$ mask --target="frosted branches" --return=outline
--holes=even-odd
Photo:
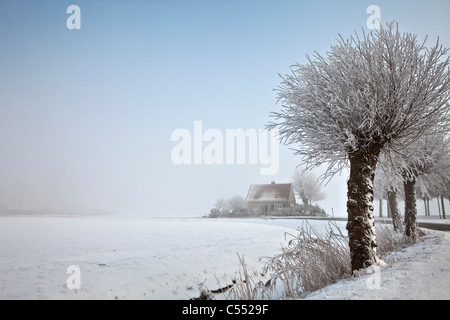
[[[374,147],[383,148],[385,157],[390,158],[413,143],[424,134],[434,135],[441,132],[447,132],[449,128],[450,70],[449,72],[450,59],[447,55],[448,49],[442,47],[438,42],[431,48],[425,48],[425,42],[419,43],[416,36],[409,33],[401,34],[391,22],[387,27],[367,34],[363,31],[361,37],[357,33],[348,39],[340,37],[337,42],[325,56],[315,53],[313,57],[307,57],[308,63],[304,65],[297,64],[291,67],[292,73],[280,77],[282,81],[279,87],[275,89],[278,93],[278,99],[282,106],[280,112],[273,112],[274,121],[269,124],[269,128],[278,127],[283,142],[290,145],[295,145],[294,149],[308,167],[314,167],[324,163],[329,163],[328,173],[332,174],[344,167],[348,166],[348,156],[357,151]]]

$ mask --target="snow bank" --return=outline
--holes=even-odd
[[[390,256],[394,261],[387,267],[376,270],[377,272],[372,274],[341,281],[309,295],[305,299],[400,299],[404,300],[417,299],[450,299],[450,233],[441,231],[427,231],[427,235],[418,243],[400,252],[395,253]]]

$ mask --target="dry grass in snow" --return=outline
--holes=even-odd
[[[282,247],[280,253],[270,258],[265,258],[265,266],[261,274],[249,271],[244,259],[240,257],[242,270],[238,272],[229,292],[224,297],[228,299],[284,299],[301,298],[310,293],[330,285],[342,279],[352,277],[350,255],[346,233],[341,230],[334,221],[329,221],[327,231],[324,235],[317,232],[306,219],[296,235],[286,233],[286,237],[291,238],[286,247]],[[408,241],[405,236],[394,231],[391,225],[380,223],[376,227],[376,231],[378,243],[378,253],[381,259],[387,258],[392,259],[392,253],[406,246]]]

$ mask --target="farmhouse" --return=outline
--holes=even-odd
[[[290,210],[293,208],[296,203],[292,184],[276,184],[274,181],[270,184],[254,184],[250,186],[247,197],[247,206],[249,211],[255,214],[260,214],[264,215],[277,214],[283,211]]]

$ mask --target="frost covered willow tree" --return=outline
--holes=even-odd
[[[281,76],[283,82],[275,89],[278,93],[278,102],[282,102],[281,111],[270,113],[275,119],[266,127],[279,129],[281,139],[285,144],[292,145],[297,154],[302,156],[303,162],[309,169],[325,163],[329,164],[326,176],[331,176],[345,167],[350,166],[347,203],[349,244],[353,271],[380,263],[376,250],[377,244],[374,228],[373,205],[373,184],[375,168],[382,148],[387,157],[411,144],[424,132],[432,128],[436,131],[447,131],[449,119],[450,77],[448,50],[438,43],[430,48],[425,47],[425,43],[419,43],[415,34],[400,33],[394,23],[389,23],[387,27],[367,33],[357,34],[345,40],[341,35],[325,56],[315,53],[313,57],[307,56],[307,63],[303,65],[297,64],[291,67],[291,73]]]
[[[292,182],[293,188],[296,193],[301,199],[305,207],[307,208],[317,202],[326,199],[326,194],[322,191],[322,187],[317,178],[312,172],[308,171],[303,172],[296,170],[292,178]]]
[[[383,217],[383,199],[387,199],[387,187],[385,186],[387,178],[378,168],[380,167],[378,165],[376,172],[375,170],[374,187],[374,198],[379,200],[379,217]]]
[[[445,184],[445,187],[443,191],[444,197],[446,197],[449,202],[449,206],[450,204],[450,179],[448,179]]]
[[[435,135],[427,135],[418,140],[402,151],[401,160],[402,179],[404,187],[405,199],[405,234],[414,241],[416,240],[416,227],[417,205],[416,187],[419,186],[422,191],[428,195],[429,190],[445,188],[445,181],[450,178],[450,139],[443,134],[437,134]]]
[[[389,210],[392,219],[392,223],[394,230],[401,232],[404,230],[400,212],[398,206],[397,198],[398,194],[401,189],[401,182],[399,185],[399,179],[390,175],[391,171],[384,161],[381,155],[375,172],[374,187],[375,197],[378,189],[378,193],[384,192],[386,194],[388,210]]]

